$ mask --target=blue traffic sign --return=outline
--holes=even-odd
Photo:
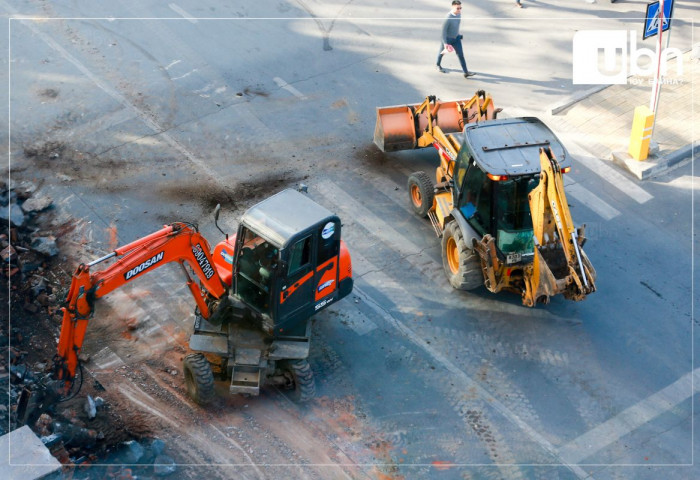
[[[659,8],[660,2],[656,1],[647,5],[643,39],[645,39],[651,36],[658,34],[659,30]],[[663,24],[662,31],[667,31],[670,27],[672,10],[673,6],[673,0],[664,0]]]

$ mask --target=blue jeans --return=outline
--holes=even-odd
[[[464,73],[467,73],[468,71],[466,63],[463,52],[461,40],[462,36],[460,35],[456,38],[447,38],[447,44],[451,45],[454,49],[456,54],[457,55]],[[436,64],[440,67],[443,56],[442,52],[444,48],[443,43],[440,43],[440,49],[438,55]]]

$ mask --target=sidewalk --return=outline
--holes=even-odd
[[[629,77],[627,85],[612,85],[598,90],[594,89],[585,94],[551,110],[553,122],[562,130],[575,133],[585,139],[585,148],[596,157],[611,160],[641,180],[664,173],[674,166],[700,153],[700,70],[699,45],[694,50],[683,54],[683,74],[678,76],[676,68],[677,59],[669,60],[667,76],[661,90],[652,141],[658,144],[658,152],[650,151],[649,159],[642,161],[631,159],[627,153],[635,107],[649,104],[651,93],[651,77]],[[697,87],[694,93],[694,81]]]

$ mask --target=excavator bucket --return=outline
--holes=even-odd
[[[415,149],[425,147],[419,140],[424,133],[436,126],[440,128],[444,134],[461,133],[467,123],[496,118],[498,111],[494,106],[492,98],[483,91],[478,91],[472,98],[452,101],[441,101],[433,96],[428,96],[423,103],[382,107],[377,107],[377,118],[374,135],[374,143],[384,152]]]

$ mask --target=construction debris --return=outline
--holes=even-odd
[[[25,181],[9,188],[0,182],[0,219],[12,226],[8,234],[0,234],[0,276],[9,288],[0,288],[0,302],[10,305],[10,322],[0,322],[0,388],[10,395],[10,405],[0,405],[0,439],[28,431],[59,465],[64,465],[64,473],[76,468],[110,464],[114,466],[90,469],[89,478],[140,478],[146,476],[164,476],[175,472],[175,460],[163,454],[164,442],[130,431],[119,414],[112,411],[112,405],[101,397],[88,394],[65,402],[59,402],[56,385],[51,372],[61,318],[59,308],[70,280],[63,267],[57,238],[68,226],[53,227],[53,201],[34,183]],[[96,383],[87,392],[105,391]],[[130,463],[130,468],[119,467],[119,463]]]

